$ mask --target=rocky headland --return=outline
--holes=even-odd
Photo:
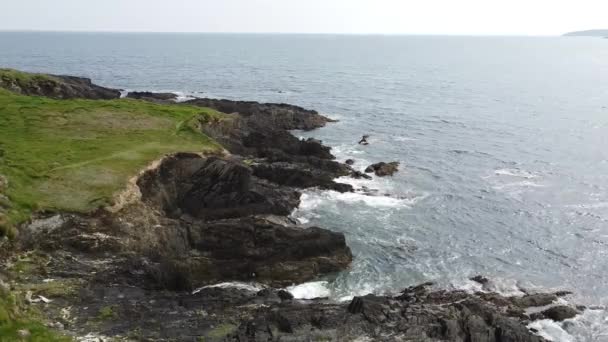
[[[125,182],[122,190],[113,194],[112,200],[91,210],[64,210],[48,208],[33,211],[28,219],[17,221],[17,234],[0,244],[0,307],[0,324],[25,340],[42,329],[36,319],[52,330],[47,340],[63,340],[62,335],[85,341],[457,341],[545,341],[526,326],[535,319],[565,319],[577,314],[579,309],[554,305],[566,292],[507,297],[493,292],[446,291],[427,284],[410,287],[391,295],[370,295],[339,303],[328,298],[306,300],[296,299],[284,288],[348,269],[353,257],[344,235],[319,227],[302,227],[289,218],[292,211],[298,207],[302,189],[313,187],[342,192],[354,191],[352,186],[334,181],[339,177],[369,177],[334,159],[330,148],[315,139],[299,140],[289,130],[314,130],[333,121],[319,113],[296,106],[200,98],[177,104],[171,94],[130,93],[131,100],[118,100],[120,91],[96,86],[88,80],[74,77],[23,74],[15,79],[12,71],[0,75],[0,86],[18,94],[42,96],[68,101],[77,98],[151,102],[163,111],[193,109],[218,111],[217,115],[191,115],[179,123],[214,141],[203,153],[188,150],[171,152],[154,158],[140,172]],[[379,163],[369,169],[378,176],[393,175],[399,163]],[[10,185],[12,177],[0,177],[0,191]],[[10,212],[12,196],[5,196],[7,202],[1,214]],[[226,282],[240,282],[237,287]],[[480,276],[476,281],[488,282]]]

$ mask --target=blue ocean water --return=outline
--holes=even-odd
[[[601,307],[608,305],[608,40],[577,37],[481,37],[183,34],[30,33],[0,32],[0,66],[25,70],[87,76],[100,84],[130,90],[173,91],[188,95],[291,103],[318,110],[341,121],[314,132],[295,132],[301,136],[315,136],[331,146],[339,159],[353,158],[361,170],[372,162],[400,160],[402,170],[393,177],[366,181],[345,180],[360,188],[377,189],[378,196],[305,191],[302,207],[293,214],[300,222],[344,232],[356,258],[351,271],[295,289],[303,293],[318,291],[339,298],[370,292],[391,292],[422,281],[436,281],[443,287],[476,288],[467,278],[481,273],[495,280],[495,289],[510,293],[537,288],[556,288],[574,290],[573,302]],[[592,311],[563,329],[562,341],[608,340],[608,315],[604,309]],[[355,144],[363,133],[371,135],[368,147]]]

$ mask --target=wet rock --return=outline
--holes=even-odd
[[[351,165],[351,166],[355,164],[355,160],[351,159],[347,159],[345,162],[345,164],[350,165]]]
[[[372,179],[372,177],[366,174],[359,171],[353,171],[351,175],[353,178],[358,179]]]
[[[489,279],[480,275],[470,278],[470,280],[474,281],[482,285],[485,285],[489,283]]]
[[[560,322],[568,319],[573,318],[580,313],[579,311],[574,308],[567,306],[555,306],[543,311],[542,314],[545,317],[552,320]]]
[[[318,187],[322,189],[333,190],[341,192],[353,192],[352,185],[336,183],[334,180],[334,174],[313,168],[306,164],[281,162],[275,163],[258,163],[251,165],[254,176],[282,185],[300,188]]]
[[[540,293],[538,294],[532,294],[526,295],[522,297],[516,297],[512,299],[514,305],[521,307],[521,308],[538,307],[546,306],[551,304],[558,299],[555,294],[550,294]]]
[[[389,163],[381,162],[379,163],[373,164],[367,167],[365,170],[366,173],[374,173],[378,176],[382,177],[383,176],[391,176],[396,172],[398,171],[398,168],[400,164],[399,162],[391,162]]]

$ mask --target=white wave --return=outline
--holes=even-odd
[[[463,281],[457,281],[452,283],[452,286],[458,289],[463,290],[469,293],[482,292],[494,292],[504,296],[522,296],[526,293],[518,281],[511,279],[492,278],[487,284],[482,284],[468,279]]]
[[[574,337],[564,330],[560,324],[552,320],[547,319],[535,321],[529,324],[528,327],[530,329],[536,330],[538,335],[550,341],[555,342],[575,342]]]
[[[179,102],[177,103],[184,102],[190,100],[197,98],[196,97],[190,94],[187,94],[183,92],[173,91],[172,93],[178,96],[177,97],[175,100],[175,102]]]
[[[204,286],[194,290],[191,294],[195,294],[199,292],[204,289],[211,288],[234,288],[247,291],[254,292],[258,292],[266,288],[263,285],[255,283],[230,282],[221,283],[210,285]]]
[[[419,140],[418,139],[409,137],[401,136],[396,136],[398,137],[393,137],[393,140],[400,142],[415,141]]]
[[[120,98],[125,98],[128,94],[131,91],[125,90],[120,90]]]
[[[522,181],[520,182],[516,182],[493,186],[493,189],[498,190],[503,190],[513,188],[536,188],[545,187],[545,185],[540,184],[532,182],[533,181]]]
[[[331,292],[327,285],[330,284],[326,281],[319,281],[315,282],[311,282],[293,286],[287,288],[287,291],[291,293],[296,299],[309,299],[329,297],[331,296]]]
[[[571,208],[588,209],[599,209],[608,208],[608,202],[596,202],[598,203],[582,204],[565,205],[565,207]]]
[[[315,192],[311,191],[302,193],[300,207],[294,212],[298,214],[305,213],[309,214],[313,210],[328,203],[343,202],[341,203],[354,204],[360,203],[371,207],[380,208],[409,208],[415,204],[421,199],[425,197],[425,194],[408,197],[399,198],[381,195],[375,196],[362,193],[350,192],[342,193],[334,191],[329,191]]]
[[[524,170],[516,169],[499,169],[494,171],[495,176],[496,175],[503,176],[509,176],[528,179],[538,178],[539,176],[536,174],[532,172]]]
[[[550,341],[557,342],[599,341],[608,341],[608,310],[605,308],[597,308],[595,309],[587,309],[582,313],[571,319],[566,320],[562,322],[557,322],[547,319],[535,321],[529,324],[528,328],[536,330],[538,335]],[[564,300],[559,304],[567,304]]]

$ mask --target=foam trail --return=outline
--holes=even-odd
[[[316,282],[311,282],[293,286],[287,288],[287,291],[291,293],[296,299],[309,299],[331,297],[331,292],[328,287],[329,282],[325,281],[318,281]]]
[[[258,292],[266,288],[263,285],[255,283],[228,282],[223,282],[225,283],[220,283],[201,287],[193,291],[192,294],[195,294],[199,292],[204,289],[211,288],[232,288],[254,292]]]

